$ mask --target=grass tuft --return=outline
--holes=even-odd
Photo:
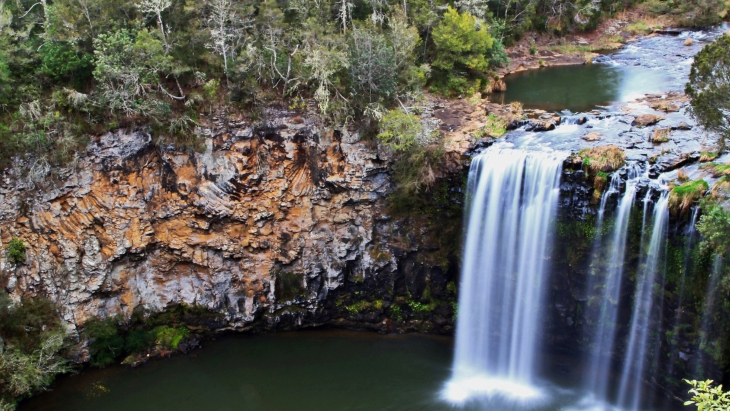
[[[709,189],[708,183],[704,180],[696,180],[687,182],[679,186],[674,187],[670,193],[669,204],[670,209],[673,213],[682,215],[686,213],[694,202],[699,200]]]

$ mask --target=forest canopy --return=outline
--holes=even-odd
[[[507,61],[504,47],[530,29],[558,33],[595,27],[601,16],[609,15],[637,2],[630,0],[136,0],[0,0],[0,168],[16,154],[33,153],[29,174],[42,176],[51,167],[72,159],[89,136],[124,126],[145,125],[161,140],[190,148],[198,147],[196,135],[201,116],[222,107],[246,109],[250,114],[272,102],[316,110],[331,124],[361,123],[372,129],[391,109],[413,107],[425,89],[452,96],[478,91],[488,83],[496,68]],[[723,3],[718,0],[649,0],[653,8],[675,10],[690,4],[701,8]]]

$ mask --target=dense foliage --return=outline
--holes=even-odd
[[[203,308],[184,305],[177,305],[168,308],[166,312],[150,313],[141,310],[135,311],[130,319],[125,319],[120,316],[108,317],[104,319],[92,318],[83,325],[83,336],[89,340],[89,352],[91,356],[90,362],[92,366],[103,367],[120,361],[131,363],[137,361],[137,357],[145,353],[155,352],[174,351],[181,348],[180,344],[192,336],[189,327],[199,326],[201,322],[207,322],[208,326],[215,323],[220,318],[220,314],[209,312]]]
[[[24,298],[18,303],[12,302],[6,293],[0,292],[0,410],[11,410],[16,400],[43,389],[59,374],[68,371],[66,361],[60,354],[63,345],[65,332],[52,303],[42,298]]]
[[[721,148],[724,149],[730,136],[730,81],[730,35],[725,34],[712,43],[704,47],[695,57],[686,89],[686,93],[692,98],[691,103],[692,111],[699,123],[708,129],[719,133],[721,138]]]
[[[239,108],[254,116],[266,105],[279,102],[294,108],[317,108],[325,119],[338,126],[358,121],[371,131],[390,110],[402,110],[404,117],[413,114],[424,86],[452,96],[481,90],[496,67],[507,60],[503,44],[521,36],[525,30],[564,31],[594,27],[601,16],[618,11],[635,2],[631,0],[363,0],[137,0],[130,2],[115,0],[0,0],[0,167],[16,154],[29,153],[26,179],[41,183],[55,165],[72,160],[90,135],[123,126],[142,124],[151,128],[155,138],[193,149],[200,147],[196,139],[201,115],[224,105],[228,110]],[[673,4],[675,0],[652,0],[646,3],[657,9]],[[692,0],[696,3],[720,4],[719,0]]]
[[[705,240],[705,244],[708,246],[720,256],[727,256],[730,251],[730,213],[720,205],[712,203],[708,203],[704,208],[702,217],[697,225],[699,231]]]

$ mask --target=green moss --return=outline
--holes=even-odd
[[[150,331],[150,333],[154,338],[155,347],[170,350],[176,350],[183,339],[187,338],[190,334],[189,330],[185,327],[178,327],[160,326]]]
[[[355,315],[368,310],[370,309],[372,305],[370,302],[364,301],[359,301],[355,303],[344,307],[350,314]]]
[[[719,153],[717,152],[702,152],[700,155],[700,162],[706,162],[713,161],[719,157]]]
[[[730,164],[707,163],[702,165],[701,168],[711,173],[713,177],[717,178],[725,176],[725,177],[730,176]]]
[[[645,22],[643,21],[639,21],[628,25],[623,29],[632,35],[645,35],[650,33],[654,30]]]
[[[670,209],[675,213],[683,214],[688,211],[691,204],[699,200],[709,189],[708,183],[704,180],[696,180],[687,182],[679,186],[674,187],[670,193],[669,204]]]
[[[505,119],[500,117],[493,114],[489,114],[487,120],[486,124],[484,129],[485,133],[494,138],[498,138],[506,133],[507,123]]]
[[[399,305],[395,304],[394,304],[390,306],[390,315],[392,319],[399,322],[403,320],[402,313],[402,309]]]
[[[414,313],[421,314],[430,313],[436,308],[437,304],[435,301],[431,301],[430,303],[426,304],[414,301],[408,301],[407,303],[408,305]]]

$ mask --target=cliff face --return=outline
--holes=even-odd
[[[4,173],[0,187],[0,238],[4,247],[13,237],[20,237],[28,247],[25,263],[14,266],[2,252],[0,284],[14,296],[41,294],[57,302],[72,329],[92,316],[129,315],[136,309],[159,311],[176,304],[196,305],[225,314],[226,326],[241,329],[263,320],[271,327],[280,322],[296,326],[330,321],[367,323],[369,328],[392,329],[388,307],[397,300],[417,308],[435,300],[448,301],[447,286],[456,270],[444,261],[443,250],[422,240],[433,237],[437,227],[387,216],[386,197],[391,190],[388,153],[379,152],[374,143],[323,128],[292,113],[280,112],[265,126],[255,127],[246,122],[216,121],[208,129],[204,153],[186,154],[153,144],[145,131],[108,133],[91,142],[85,155],[58,180],[36,187],[15,166]],[[450,329],[452,312],[433,303],[428,328],[435,320],[442,331]],[[406,322],[396,310],[404,328],[424,328],[421,320]]]

